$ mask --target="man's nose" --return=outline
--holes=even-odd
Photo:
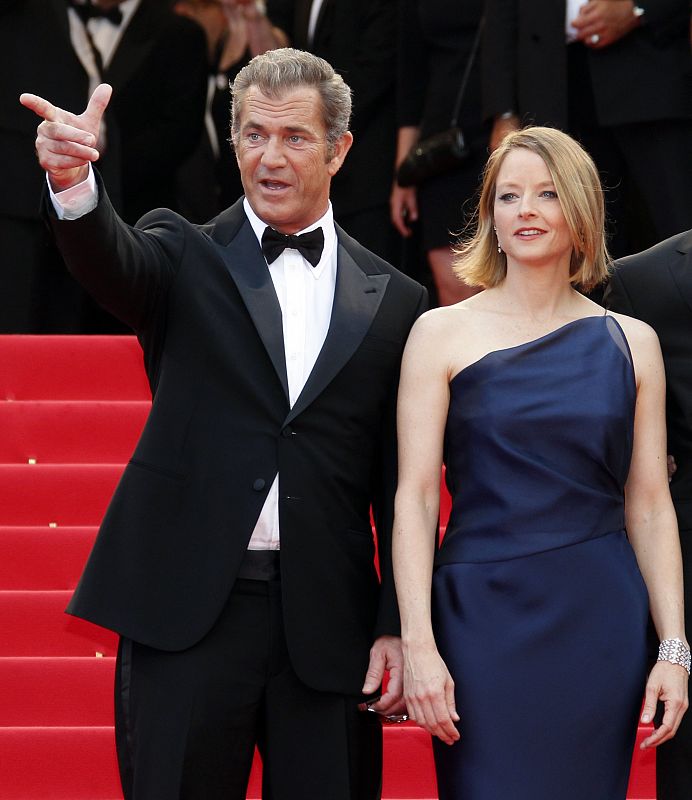
[[[279,138],[269,137],[262,154],[262,161],[265,166],[272,167],[281,166],[285,161],[285,153],[283,144]]]

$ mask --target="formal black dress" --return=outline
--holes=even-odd
[[[629,347],[619,324],[610,315],[578,319],[536,340],[490,353],[453,377],[445,443],[447,478],[454,503],[447,532],[437,558],[433,584],[434,628],[439,648],[455,681],[461,740],[450,747],[435,741],[440,800],[625,800],[630,766],[646,672],[647,592],[624,528],[623,490],[630,464],[636,389]]]
[[[399,126],[420,126],[421,139],[449,128],[456,98],[482,15],[481,0],[405,0],[399,4],[400,22],[400,53],[397,97]],[[419,186],[418,195],[422,244],[425,250],[447,246],[456,239],[472,209],[482,170],[488,155],[489,125],[482,123],[480,81],[480,53],[475,60],[465,92],[459,121],[471,150],[471,156],[463,167],[448,174],[430,180]]]

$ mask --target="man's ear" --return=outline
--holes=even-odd
[[[332,157],[328,163],[328,171],[332,177],[337,173],[346,157],[346,156],[352,145],[353,141],[353,136],[351,132],[347,131],[337,140],[334,146],[334,152]]]

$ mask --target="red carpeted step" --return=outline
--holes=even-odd
[[[638,728],[627,796],[629,800],[656,800],[656,780],[655,775],[656,753],[651,750],[643,751],[639,749],[642,741],[651,734],[653,727],[649,725]]]
[[[385,726],[384,733],[383,798],[437,798],[437,792],[430,736],[413,722],[392,726]]]
[[[20,400],[27,399],[65,400],[90,399],[140,400],[150,399],[150,392],[143,367],[142,352],[134,336],[0,336],[0,399]]]
[[[73,592],[67,591],[0,591],[0,657],[17,656],[94,656],[97,652],[107,656],[115,656],[117,649],[117,636],[112,632],[63,613]]]
[[[0,729],[0,800],[121,800],[121,795],[114,744],[114,735],[112,727],[80,727],[54,728],[32,727],[9,727]]]
[[[31,658],[0,658],[0,726],[113,726],[113,687],[115,658],[86,658],[35,657]]]
[[[112,728],[0,728],[0,751],[4,754],[0,764],[0,800],[46,800],[113,800],[120,797]],[[421,730],[385,729],[385,758],[383,797],[389,800],[430,800],[437,797],[429,739]],[[253,800],[261,796],[261,768],[256,757],[247,797]],[[627,800],[653,800],[655,793],[653,787],[644,792],[631,786]]]
[[[71,590],[75,588],[93,544],[97,530],[96,526],[50,528],[46,526],[0,526],[0,590]]]
[[[50,524],[78,526],[99,524],[123,470],[123,465],[40,465],[0,465],[0,523],[4,525],[46,525]]]
[[[113,402],[95,401],[19,401],[0,403],[0,463],[26,464],[32,461],[39,464],[50,463],[92,463],[113,464],[126,463],[134,449],[151,406],[148,401]]]

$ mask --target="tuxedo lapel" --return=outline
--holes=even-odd
[[[668,266],[674,281],[678,289],[688,305],[692,310],[692,230],[687,232],[682,238],[676,249],[677,253],[671,257]]]
[[[229,214],[235,217],[239,211],[245,219],[230,242],[224,242],[225,235],[236,226],[237,219],[227,219],[218,225],[214,235],[227,268],[238,289],[279,378],[287,398],[289,396],[283,337],[281,309],[267,265],[261,253],[257,239],[242,209],[242,201],[233,206]]]
[[[285,421],[286,425],[316,399],[356,351],[368,330],[379,308],[390,276],[385,274],[367,274],[359,266],[343,244],[338,245],[337,278],[331,320],[326,339],[306,384]]]
[[[308,32],[310,12],[312,4],[312,0],[298,0],[295,2],[294,19],[294,46],[300,49],[308,49]]]

